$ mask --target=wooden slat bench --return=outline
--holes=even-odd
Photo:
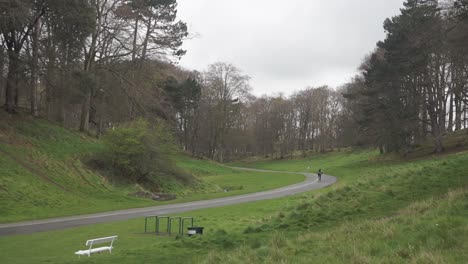
[[[86,250],[80,250],[76,252],[75,253],[75,254],[80,256],[82,255],[86,255],[91,256],[91,254],[106,251],[112,252],[113,246],[114,241],[116,240],[118,236],[111,236],[109,237],[99,238],[87,240],[86,245],[90,248]],[[93,245],[105,243],[110,241],[110,245],[108,246],[93,248]]]

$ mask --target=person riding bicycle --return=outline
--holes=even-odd
[[[323,170],[321,169],[319,169],[317,175],[318,173],[318,181],[320,182],[321,181],[321,177],[323,173]]]

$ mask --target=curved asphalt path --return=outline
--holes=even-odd
[[[278,198],[292,195],[312,190],[320,189],[333,184],[337,181],[336,177],[326,175],[322,175],[322,181],[318,182],[316,174],[309,173],[287,172],[240,168],[233,168],[240,170],[249,171],[268,172],[288,174],[302,174],[307,177],[304,182],[277,189],[250,194],[209,200],[167,205],[133,209],[120,210],[116,211],[77,216],[56,218],[22,222],[7,224],[0,224],[0,236],[16,235],[63,229],[87,225],[130,219],[140,217],[158,215],[164,215],[214,207],[218,207],[235,204],[256,201]]]

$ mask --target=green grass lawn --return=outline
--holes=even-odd
[[[300,174],[286,174],[254,172],[237,172],[239,173],[223,174],[216,176],[201,177],[205,182],[220,187],[219,191],[203,193],[193,193],[184,197],[169,202],[171,203],[180,202],[185,202],[218,198],[252,193],[279,188],[285,186],[304,181],[305,177]]]
[[[177,156],[177,166],[195,175],[197,179],[190,187],[167,177],[163,180],[163,192],[176,194],[178,199],[167,202],[158,202],[128,195],[142,189],[137,185],[127,185],[112,183],[111,179],[104,177],[84,164],[82,160],[92,154],[98,153],[104,146],[98,140],[39,119],[18,116],[13,119],[1,114],[0,123],[0,223],[91,213],[114,210],[158,205],[223,197],[268,190],[304,181],[303,175],[295,175],[272,173],[257,173],[237,171],[208,160],[197,160],[183,154]]]
[[[241,245],[245,240],[243,233],[248,226],[256,224],[263,217],[270,214],[274,215],[284,204],[293,202],[289,199],[276,200],[275,202],[267,201],[200,210],[177,215],[195,217],[195,225],[204,226],[206,235],[199,237],[175,237],[147,235],[143,234],[144,228],[144,219],[140,218],[127,221],[75,228],[66,230],[10,237],[0,237],[0,248],[2,252],[0,256],[0,263],[190,263],[199,255],[202,259],[208,251],[215,250],[233,249]],[[88,239],[117,234],[119,238],[115,245],[115,250],[111,255],[107,253],[97,254],[90,258],[84,257],[79,258],[73,253],[80,249],[85,249],[84,243]]]
[[[330,169],[335,170],[340,167],[345,166],[356,166],[360,164],[367,164],[367,161],[377,158],[377,151],[367,151],[369,150],[355,151],[347,149],[337,152],[332,152],[324,154],[315,153],[310,156],[305,158],[289,159],[276,160],[266,159],[251,162],[249,161],[231,163],[234,166],[239,166],[262,169],[281,171],[306,172],[316,172],[321,168],[325,170],[325,173],[331,174]]]
[[[196,217],[196,225],[205,226],[205,235],[198,237],[162,237],[142,234],[144,222],[142,218],[126,221],[23,236],[0,237],[0,247],[5,254],[0,255],[0,263],[208,263],[441,263],[463,263],[467,258],[468,216],[468,174],[468,152],[408,161],[395,157],[382,157],[373,151],[344,151],[322,155],[317,155],[304,159],[280,161],[264,161],[244,165],[256,168],[303,171],[309,167],[314,171],[320,166],[329,174],[339,176],[339,183],[326,189],[285,198],[195,211],[178,215]],[[78,259],[72,252],[84,248],[84,240],[109,235],[119,235],[115,251],[112,255],[104,253],[87,258]],[[215,179],[221,172],[214,172],[205,177]]]
[[[216,249],[208,254],[200,263],[275,263],[409,263],[465,263],[468,258],[468,245],[467,241],[468,229],[468,190],[459,189],[451,192],[437,199],[429,199],[417,202],[399,210],[392,216],[375,219],[364,219],[360,221],[344,221],[332,228],[327,228],[316,230],[304,230],[293,235],[279,232],[275,232],[269,238],[254,246],[250,243],[245,243],[233,250],[222,250]]]

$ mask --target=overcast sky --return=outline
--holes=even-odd
[[[287,95],[310,86],[328,85],[336,87],[350,80],[363,58],[375,48],[376,42],[384,38],[383,22],[385,18],[397,15],[404,0],[231,0],[178,0],[179,18],[188,24],[190,32],[199,36],[185,42],[184,47],[188,52],[179,63],[185,68],[200,71],[206,69],[209,64],[217,62],[230,62],[251,77],[252,92],[256,95],[283,93]]]

